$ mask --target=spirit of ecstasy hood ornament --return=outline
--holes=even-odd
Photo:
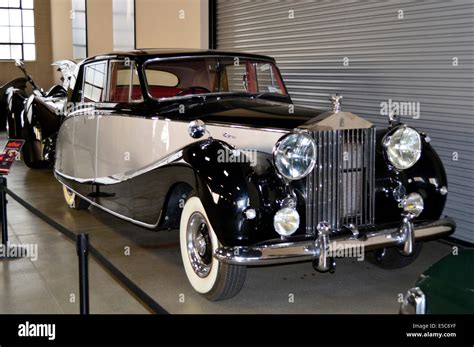
[[[337,113],[341,111],[342,110],[341,105],[341,101],[343,98],[343,96],[341,95],[336,94],[330,96],[330,100],[332,104],[332,111],[335,113]]]
[[[372,123],[352,113],[342,111],[341,104],[342,96],[337,94],[330,96],[329,100],[332,102],[332,110],[323,113],[313,118],[298,128],[307,129],[310,131],[327,131],[347,129],[359,129],[370,128],[374,125]]]

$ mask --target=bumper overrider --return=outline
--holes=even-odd
[[[251,246],[221,247],[214,252],[214,257],[220,261],[225,263],[239,265],[262,265],[284,263],[308,260],[316,261],[318,270],[325,271],[330,269],[330,255],[335,253],[338,248],[343,248],[347,250],[371,250],[395,246],[399,246],[401,254],[408,255],[412,254],[414,241],[434,239],[449,235],[454,232],[456,225],[452,218],[446,217],[433,222],[421,223],[414,225],[410,218],[403,218],[399,228],[390,228],[364,233],[353,232],[347,235],[331,235],[330,229],[323,224],[318,229],[318,235],[311,239],[306,239],[298,241],[287,241],[280,239],[271,240]]]

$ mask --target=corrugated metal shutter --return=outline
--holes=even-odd
[[[447,169],[449,182],[449,197],[445,213],[456,218],[458,228],[455,237],[474,243],[473,216],[474,155],[473,144],[474,123],[473,106],[473,57],[474,43],[473,20],[474,4],[470,1],[375,1],[371,2],[353,1],[331,1],[217,0],[217,49],[267,54],[276,58],[295,104],[311,107],[328,109],[328,95],[337,92],[343,95],[343,109],[368,118],[379,126],[387,124],[386,116],[380,116],[381,102],[390,100],[402,102],[420,102],[420,119],[406,119],[406,122],[429,134]],[[343,65],[345,56],[349,63],[347,67]]]

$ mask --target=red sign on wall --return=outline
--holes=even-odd
[[[0,175],[6,175],[9,173],[14,161],[19,159],[20,155],[21,148],[23,147],[25,140],[8,140],[3,150],[0,154]]]

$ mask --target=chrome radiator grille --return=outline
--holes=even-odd
[[[310,134],[316,142],[317,154],[315,169],[307,176],[306,185],[306,234],[316,234],[316,227],[319,222],[328,222],[334,230],[340,229],[343,225],[353,224],[357,226],[373,224],[374,216],[374,194],[375,146],[375,128],[356,129],[314,132]]]

